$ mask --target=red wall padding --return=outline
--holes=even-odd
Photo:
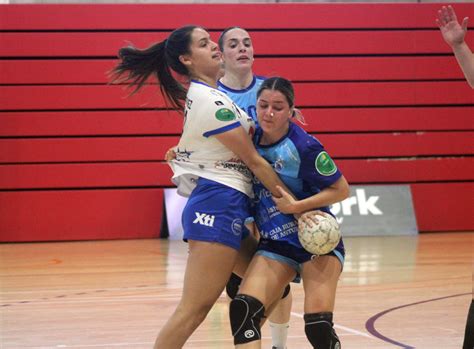
[[[300,107],[305,106],[388,106],[439,105],[468,104],[472,103],[472,90],[464,81],[422,82],[345,82],[295,83],[296,105]],[[167,106],[155,86],[147,86],[140,93],[127,97],[127,93],[123,86],[91,85],[34,85],[20,86],[0,86],[0,105],[3,110],[41,110],[100,109],[138,109],[163,108]],[[340,93],[347,90],[349,93]]]
[[[474,183],[470,182],[468,183],[453,183],[445,184],[441,183],[419,184],[412,184],[411,186],[414,205],[418,226],[427,231],[469,231],[474,230]]]
[[[162,218],[163,204],[163,189],[128,189],[126,190],[81,190],[25,191],[0,192],[0,241],[27,241],[72,240],[135,238],[150,238],[159,236]]]
[[[31,189],[77,188],[132,187],[172,187],[171,179],[172,171],[165,162],[110,162],[108,163],[27,164],[11,165],[0,165],[0,190]],[[474,170],[474,157],[440,157],[417,159],[413,158],[399,159],[392,161],[385,159],[336,159],[338,165],[346,177],[351,179],[351,183],[407,183],[445,181],[471,181]]]
[[[463,75],[455,60],[448,56],[427,56],[417,57],[409,56],[355,57],[341,56],[337,57],[320,57],[316,60],[312,57],[258,57],[254,66],[256,71],[261,75],[266,76],[281,75],[294,81],[336,81],[359,80],[400,80],[417,78],[418,79],[461,79]],[[65,60],[51,59],[26,59],[18,60],[6,59],[0,61],[0,71],[2,71],[2,81],[6,84],[77,84],[108,83],[107,73],[114,65],[117,59],[94,59],[90,60],[72,59]],[[439,69],[440,65],[444,69]]]
[[[467,84],[450,48],[444,42],[435,23],[436,13],[442,4],[292,4],[200,4],[0,5],[0,218],[0,241],[30,241],[157,237],[162,222],[163,188],[172,187],[170,167],[163,161],[164,151],[177,143],[183,120],[180,112],[170,111],[153,81],[141,93],[131,96],[124,86],[108,85],[108,71],[114,66],[118,49],[131,42],[140,48],[165,38],[171,29],[189,23],[198,23],[208,28],[214,40],[225,27],[238,25],[249,29],[256,50],[255,73],[266,76],[281,75],[293,80],[296,91],[296,105],[304,112],[308,125],[303,127],[322,141],[352,184],[411,184],[419,230],[427,231],[474,230],[472,203],[474,163],[472,140],[473,136],[474,94]],[[459,17],[474,17],[474,4],[462,3],[454,5]],[[474,35],[467,35],[468,44],[474,48]],[[235,13],[247,13],[236,19]]]
[[[160,135],[179,134],[182,129],[183,120],[177,112],[152,110],[142,110],[124,111],[71,111],[29,112],[0,112],[0,137],[10,136],[14,137],[43,136],[140,135]],[[351,132],[396,131],[462,131],[472,129],[472,107],[456,106],[445,107],[384,107],[366,108],[301,108],[307,123],[304,127],[307,131],[319,133],[328,132]]]
[[[350,28],[382,29],[387,28],[433,28],[436,11],[444,4],[372,4],[286,4],[213,4],[173,5],[129,4],[117,6],[103,5],[30,5],[16,5],[4,6],[0,12],[0,30],[72,30],[76,29],[99,30],[114,30],[132,29],[137,30],[174,28],[191,23],[198,23],[206,28],[221,30],[236,22],[235,13],[246,13],[238,19],[238,24],[244,28],[253,29],[265,28],[269,29],[294,28],[325,28],[329,29]],[[463,13],[471,17],[474,10],[471,4],[456,4],[458,15]]]
[[[144,137],[91,137],[53,138],[0,139],[0,163],[68,162],[105,161],[151,161],[164,160],[164,155],[167,150],[178,143],[179,138],[175,136]],[[474,132],[429,132],[407,133],[391,133],[327,134],[316,135],[317,137],[335,158],[408,157],[417,156],[463,155],[474,152],[474,145],[471,141],[474,136]]]
[[[113,238],[134,238],[155,237],[159,235],[162,213],[163,192],[159,189],[135,190],[91,190],[69,191],[0,192],[0,237],[1,241],[73,240]],[[418,225],[428,231],[472,230],[474,225],[472,199],[473,183],[456,183],[444,184],[411,184]]]
[[[270,35],[266,32],[250,32],[258,54],[263,55],[338,55],[361,54],[415,54],[450,53],[449,46],[440,46],[438,29],[433,29],[429,31],[408,31],[399,30],[381,31],[363,30],[329,31],[325,32],[313,31],[276,31]],[[151,33],[121,32],[103,33],[99,36],[95,33],[55,33],[2,33],[2,46],[0,46],[0,55],[4,57],[79,57],[102,56],[116,57],[119,48],[126,45],[130,42],[140,48],[146,48],[152,43],[164,40],[169,35],[169,31]],[[295,38],[298,42],[297,46],[292,43],[290,51],[287,43],[295,42]],[[218,39],[216,34],[213,39]],[[396,44],[386,45],[391,42]],[[467,41],[471,43],[469,36]]]

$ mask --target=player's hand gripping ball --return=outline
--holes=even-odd
[[[332,251],[339,243],[341,236],[339,226],[335,218],[329,214],[318,210],[303,213],[298,220],[298,237],[301,244],[305,250],[315,255],[324,255]]]

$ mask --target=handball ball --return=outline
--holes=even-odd
[[[307,212],[300,216],[298,220],[298,238],[303,248],[314,255],[324,255],[332,251],[338,244],[341,238],[341,234],[338,223],[334,217],[328,213],[317,210]]]

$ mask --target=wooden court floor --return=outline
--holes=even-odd
[[[186,244],[180,241],[156,240],[0,244],[0,348],[151,348],[157,332],[166,320],[179,300],[183,273],[187,252]],[[347,253],[344,271],[340,278],[335,315],[336,327],[344,349],[421,348],[432,349],[461,349],[466,316],[472,295],[473,233],[430,233],[412,237],[367,237],[345,238]],[[185,348],[225,349],[233,347],[229,328],[227,299],[223,294],[204,322],[187,343]],[[303,321],[302,286],[293,284],[294,298],[287,349],[311,348],[304,337]],[[269,331],[265,324],[262,330],[264,338],[262,348],[270,349]]]

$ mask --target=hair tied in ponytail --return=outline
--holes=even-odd
[[[307,125],[307,124],[303,115],[301,111],[297,108],[293,108],[292,118],[296,119],[297,121],[303,125]]]

